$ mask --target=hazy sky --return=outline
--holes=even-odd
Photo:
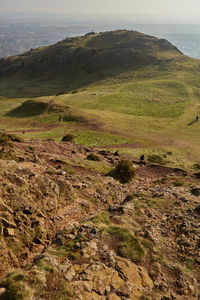
[[[97,14],[128,15],[137,16],[138,19],[145,19],[145,17],[149,20],[162,21],[192,23],[200,23],[200,0],[0,0],[0,12],[29,12],[62,13],[91,14]]]

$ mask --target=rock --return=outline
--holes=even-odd
[[[138,267],[133,263],[125,259],[117,257],[117,269],[126,280],[130,280],[129,281],[134,283],[134,286],[136,286],[140,289],[142,289],[142,280],[139,273]]]
[[[188,284],[188,289],[193,296],[197,293],[196,292],[195,287],[190,284],[189,286]]]
[[[26,206],[22,209],[22,212],[26,215],[32,215],[31,208],[32,207]]]
[[[149,276],[146,269],[142,267],[139,267],[139,269],[140,275],[142,279],[142,283],[143,287],[147,288],[148,289],[152,289],[154,285],[153,282]]]
[[[6,291],[6,289],[4,288],[0,288],[0,298]]]
[[[98,153],[101,155],[106,156],[111,154],[109,150],[100,150]]]
[[[1,221],[6,228],[16,228],[16,224],[7,220],[3,218]]]
[[[46,220],[46,216],[42,213],[40,209],[38,209],[37,214],[37,216],[41,218],[45,218]]]
[[[140,300],[142,295],[142,293],[138,290],[133,290],[132,294],[127,298],[130,300]]]
[[[108,211],[112,213],[122,213],[123,214],[124,213],[124,209],[123,206],[115,205],[110,205]]]
[[[115,294],[113,293],[111,293],[108,298],[108,300],[120,300],[121,298]]]
[[[8,211],[12,213],[13,213],[13,210],[8,206],[4,203],[2,199],[0,199],[0,212],[4,212]]]
[[[123,284],[123,280],[119,277],[117,272],[115,272],[111,280],[110,287],[111,285],[112,290],[118,290],[121,285]]]
[[[191,193],[195,196],[200,196],[200,187],[196,187],[191,189]]]
[[[97,231],[94,227],[90,229],[92,230],[90,231],[92,234],[96,234],[97,232]]]
[[[68,281],[72,281],[72,280],[76,274],[75,270],[74,270],[73,266],[69,268],[66,274],[64,274],[65,279]]]
[[[36,236],[33,240],[33,243],[38,244],[38,245],[43,243],[42,242],[39,238],[38,238]]]
[[[118,290],[118,294],[121,296],[123,296],[127,297],[132,293],[133,287],[133,283],[129,281],[125,281]]]
[[[15,236],[15,232],[13,228],[5,228],[4,227],[3,232],[4,237],[11,237]]]
[[[200,215],[200,205],[198,205],[194,210],[194,212]]]

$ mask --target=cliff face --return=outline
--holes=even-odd
[[[153,165],[134,163],[136,170],[136,179],[129,183],[123,184],[109,176],[105,176],[122,157],[114,156],[110,151],[101,151],[69,143],[50,141],[24,141],[4,143],[1,150],[0,217],[0,266],[1,274],[0,291],[1,299],[144,299],[198,299],[199,262],[199,196],[198,180],[193,175],[182,170]],[[97,155],[100,161],[93,161],[85,159],[92,153]],[[9,270],[14,271],[6,275]]]

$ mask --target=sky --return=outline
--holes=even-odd
[[[51,13],[55,14],[59,13],[66,14],[73,14],[88,15],[92,16],[97,15],[110,15],[117,17],[136,18],[136,21],[149,21],[175,23],[180,23],[181,22],[186,24],[193,23],[200,23],[200,0],[55,0],[0,0],[0,13],[6,12],[15,13]]]

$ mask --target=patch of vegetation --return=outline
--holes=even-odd
[[[65,162],[67,163],[67,164],[72,166],[75,170],[76,166],[78,168],[84,168],[82,169],[88,170],[102,174],[106,174],[111,171],[111,169],[110,165],[105,163],[101,161],[94,161],[83,159],[78,158],[74,158]]]
[[[99,224],[104,223],[102,224],[110,225],[111,223],[109,218],[109,214],[107,212],[103,212],[99,214],[94,216],[95,217],[90,218],[89,221],[93,223],[98,225]]]
[[[130,182],[135,178],[136,174],[136,170],[131,162],[127,160],[123,160],[119,162],[115,169],[111,171],[108,175],[112,176],[116,179],[120,181],[122,183],[126,183]]]
[[[88,155],[86,159],[88,160],[95,161],[100,161],[100,157],[93,153],[92,153]]]
[[[64,142],[72,142],[74,139],[75,138],[74,135],[70,134],[68,134],[66,135],[62,138],[63,143]]]
[[[8,273],[4,280],[1,282],[0,283],[1,287],[5,287],[6,289],[6,291],[4,295],[3,295],[5,300],[27,300],[31,298],[32,293],[31,289],[27,286],[26,282],[26,278],[24,274],[23,273],[15,272],[11,272],[13,273]]]
[[[165,165],[167,163],[165,159],[161,156],[156,154],[151,154],[153,155],[149,155],[147,159],[148,159],[149,162],[154,163],[161,165]]]
[[[82,144],[88,146],[100,146],[100,147],[108,145],[123,144],[132,142],[132,140],[124,137],[113,135],[104,133],[94,132],[96,131],[92,131],[88,132],[76,132],[76,136],[75,141],[77,144]]]
[[[177,178],[173,183],[174,186],[176,187],[180,187],[185,185],[185,184],[181,178]]]
[[[0,146],[10,146],[10,147],[12,146],[12,142],[23,142],[23,139],[17,136],[16,135],[3,133],[1,131],[0,136]]]
[[[153,253],[152,258],[153,260],[158,262],[162,264],[164,260],[164,259],[163,255],[159,252],[158,251],[154,251],[154,255]]]
[[[146,249],[153,250],[154,247],[152,242],[151,241],[146,239],[142,239],[141,242],[141,243],[144,247]]]
[[[123,257],[131,259],[134,262],[138,262],[142,261],[145,256],[145,251],[142,245],[141,244],[140,240],[133,236],[128,229],[116,226],[110,226],[105,229],[105,233],[108,234],[113,242],[112,244],[116,247],[117,254]]]
[[[198,163],[196,163],[191,167],[196,170],[200,170],[200,164]]]
[[[52,297],[52,300],[69,300],[74,299],[74,296],[72,292],[71,292],[67,283],[63,283],[60,288],[56,291]]]
[[[12,142],[22,142],[22,139],[14,135],[4,133],[0,133],[0,147],[1,145],[0,153],[0,157],[1,159],[10,160],[14,160],[18,162],[18,159],[16,155],[15,156],[14,146]]]

